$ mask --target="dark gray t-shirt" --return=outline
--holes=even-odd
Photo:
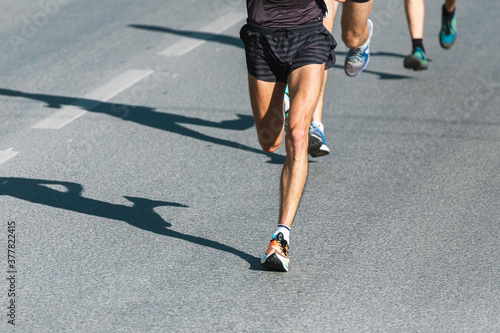
[[[248,19],[249,21],[260,25],[272,27],[287,28],[293,27],[314,21],[322,19],[323,13],[324,0],[247,0]]]

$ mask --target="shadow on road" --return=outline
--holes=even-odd
[[[370,57],[373,56],[391,57],[403,59],[407,56],[406,55],[392,52],[387,52],[381,51],[383,52],[378,51],[380,52],[370,52]],[[336,54],[346,56],[347,54],[347,52],[341,51],[336,51]]]
[[[210,41],[237,47],[244,48],[242,41],[238,38],[233,36],[204,32],[188,30],[182,30],[152,25],[134,24],[129,24],[128,27],[156,32],[167,33],[201,40]],[[368,70],[364,69],[363,73],[371,74],[379,76],[380,79],[384,80],[391,79],[410,79],[413,77],[409,76],[381,72]],[[372,52],[369,56],[376,56],[405,58],[405,55],[389,52]],[[346,55],[346,52],[336,51],[336,55]],[[333,66],[341,69],[345,68],[340,65]]]
[[[69,105],[78,107],[88,111],[106,114],[115,117],[149,127],[174,133],[207,142],[254,153],[265,155],[271,159],[267,163],[279,164],[283,163],[285,157],[281,155],[266,153],[261,150],[232,141],[210,136],[181,125],[186,124],[231,130],[245,130],[254,126],[253,116],[237,114],[238,119],[219,122],[215,122],[193,117],[189,117],[177,114],[162,112],[157,111],[153,108],[141,106],[107,103],[89,99],[78,99],[70,97],[44,94],[30,93],[8,89],[0,88],[0,95],[4,96],[25,98],[43,102],[50,108],[54,108],[58,109]]]
[[[211,41],[242,48],[244,48],[243,42],[239,38],[232,36],[205,32],[185,30],[179,30],[170,28],[151,25],[131,24],[127,26],[129,27],[144,30],[165,33],[173,34],[200,40]]]
[[[409,79],[413,79],[413,77],[409,76],[396,74],[386,73],[364,69],[362,73],[378,75],[380,79],[386,80],[390,80]],[[334,65],[335,68],[344,69],[344,66],[340,65]]]
[[[158,234],[190,242],[198,245],[233,254],[248,262],[251,270],[266,270],[261,267],[259,258],[227,245],[208,239],[179,232],[169,229],[172,225],[155,212],[153,208],[164,206],[183,208],[189,207],[178,203],[161,201],[125,196],[133,205],[129,206],[114,204],[88,198],[82,197],[83,186],[76,183],[60,181],[20,178],[6,178],[0,177],[0,195],[6,195],[23,200],[34,203],[94,216],[126,222],[135,227]],[[55,186],[66,189],[62,191],[50,187]]]

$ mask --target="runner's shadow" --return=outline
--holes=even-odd
[[[377,51],[379,52],[370,52],[370,56],[375,56],[375,57],[379,56],[386,57],[393,57],[403,59],[407,57],[407,54],[403,54],[391,52]],[[343,51],[342,51],[337,52],[336,50],[336,54],[341,55],[347,55],[347,52]],[[428,58],[428,62],[432,62],[432,59]]]
[[[381,72],[364,69],[362,73],[372,74],[375,75],[379,76],[380,79],[387,80],[394,80],[409,79],[413,79],[413,77],[404,75],[394,74]],[[340,65],[334,65],[335,68],[339,68],[343,70],[344,70],[344,66]]]
[[[129,24],[128,27],[145,30],[157,32],[166,33],[197,39],[201,40],[218,42],[219,43],[237,47],[244,48],[243,42],[238,38],[233,36],[227,35],[223,35],[212,33],[198,31],[184,30],[173,29],[171,28],[151,25],[133,24]]]
[[[388,52],[380,51],[378,52],[370,52],[370,56],[375,56],[392,57],[405,59],[406,55],[392,52]],[[336,51],[336,54],[346,56],[347,54],[347,52],[343,51]]]
[[[179,232],[169,229],[172,225],[155,212],[153,208],[164,206],[183,208],[189,207],[178,203],[161,201],[125,196],[133,205],[129,206],[109,203],[81,196],[84,189],[82,185],[70,182],[22,178],[0,177],[0,195],[7,195],[19,199],[38,204],[103,218],[116,220],[125,222],[137,228],[165,236],[190,242],[198,245],[233,254],[248,262],[251,270],[265,270],[261,267],[259,258],[227,245],[208,239]]]
[[[253,116],[237,114],[237,119],[216,122],[172,113],[160,112],[153,108],[141,106],[108,103],[90,99],[78,99],[70,97],[44,94],[30,93],[0,88],[0,95],[12,97],[19,97],[44,102],[48,108],[54,108],[59,109],[65,106],[75,106],[88,111],[105,114],[128,121],[153,128],[166,131],[199,140],[232,148],[263,155],[271,159],[267,163],[280,164],[284,162],[285,157],[281,155],[266,153],[261,150],[232,141],[211,136],[202,133],[191,129],[182,125],[195,125],[205,127],[209,127],[227,130],[245,130],[254,126]]]

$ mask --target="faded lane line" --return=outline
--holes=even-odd
[[[0,151],[0,164],[1,164],[12,158],[18,154],[18,152],[11,150],[14,148],[10,148],[4,151]]]
[[[100,104],[110,99],[131,86],[153,73],[153,70],[127,70],[127,71],[100,87],[82,97],[83,98],[70,105],[66,106],[34,125],[33,128],[50,129],[59,129],[86,113],[88,109],[91,110]]]

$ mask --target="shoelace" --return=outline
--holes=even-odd
[[[288,248],[286,240],[285,240],[282,238],[277,238],[276,241],[280,246],[280,249],[284,256],[287,256]]]
[[[364,50],[360,48],[356,48],[354,52],[355,53],[348,58],[351,60],[356,60],[357,62],[361,62],[363,57],[362,55],[363,55]]]
[[[419,58],[419,59],[423,61],[424,60],[426,60],[426,57],[424,52],[425,51],[421,50],[418,46],[414,53],[415,56]]]
[[[279,244],[279,249],[282,254],[286,257],[288,257],[288,245],[285,239],[282,234],[278,234],[278,237],[275,238],[274,241]]]
[[[319,125],[315,125],[311,124],[310,126],[310,130],[319,130],[320,128],[320,126]]]
[[[288,253],[287,246],[288,245],[279,242],[280,244],[280,249],[283,254],[283,255],[287,257],[288,256],[287,251]]]
[[[446,35],[452,35],[450,34],[454,33],[452,25],[452,21],[447,20],[443,20],[443,30],[444,30]]]

